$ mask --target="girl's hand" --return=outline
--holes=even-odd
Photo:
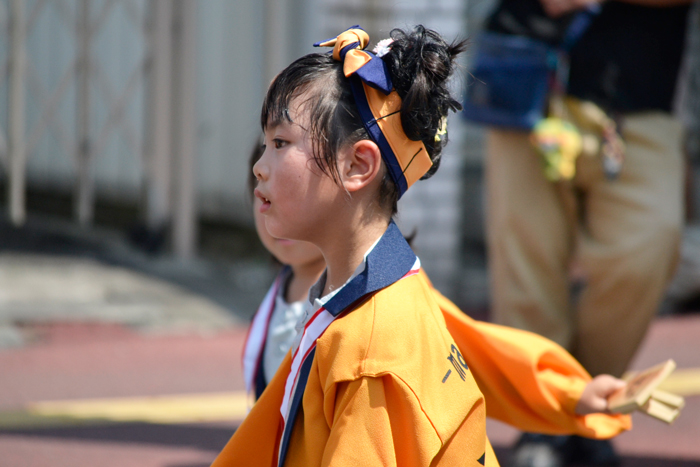
[[[626,385],[624,381],[610,375],[604,374],[595,377],[587,384],[575,409],[576,415],[585,415],[593,413],[610,413],[608,410],[608,403],[607,399],[612,393]]]

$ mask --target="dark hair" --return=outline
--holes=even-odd
[[[300,103],[311,116],[308,130],[311,140],[314,159],[322,171],[338,182],[337,152],[346,145],[370,138],[365,129],[354,101],[349,81],[344,76],[341,62],[335,61],[329,53],[321,54],[316,53],[304,56],[292,63],[275,78],[268,90],[261,112],[261,125],[263,130],[270,126],[274,126],[285,120],[291,122],[288,110],[292,100],[309,91],[307,100]],[[447,141],[447,134],[438,143],[434,139],[442,118],[450,111],[461,110],[461,105],[450,95],[447,82],[454,69],[454,58],[465,49],[466,41],[456,41],[448,45],[438,33],[418,25],[410,33],[397,29],[391,30],[391,50],[382,58],[387,65],[395,89],[402,99],[401,120],[404,131],[409,139],[422,141],[434,164],[423,178],[430,178],[439,167],[442,150]],[[398,191],[387,172],[380,188],[380,202],[382,206],[390,206],[392,216],[397,211]]]

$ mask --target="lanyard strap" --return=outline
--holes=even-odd
[[[598,4],[592,4],[585,9],[579,12],[574,16],[565,33],[560,47],[563,51],[568,52],[572,49],[576,42],[581,38],[592,22],[592,20],[601,12],[601,6]]]

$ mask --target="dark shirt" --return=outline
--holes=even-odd
[[[593,101],[611,111],[626,112],[652,110],[671,111],[685,41],[687,16],[690,5],[661,8],[648,7],[613,1],[602,3],[602,10],[571,50],[568,92],[572,95]],[[502,0],[487,23],[487,29],[504,33],[524,35],[546,41],[551,45],[559,44],[573,15],[553,19],[546,16],[538,0]]]

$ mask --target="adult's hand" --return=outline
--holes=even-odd
[[[606,0],[539,0],[548,16],[553,17],[557,17],[575,10],[585,8],[592,4],[601,3]],[[659,8],[676,6],[693,3],[693,0],[617,0],[622,2],[651,7],[655,7]]]
[[[585,8],[593,4],[601,3],[605,0],[540,0],[541,3],[547,15],[554,18],[573,11]]]

